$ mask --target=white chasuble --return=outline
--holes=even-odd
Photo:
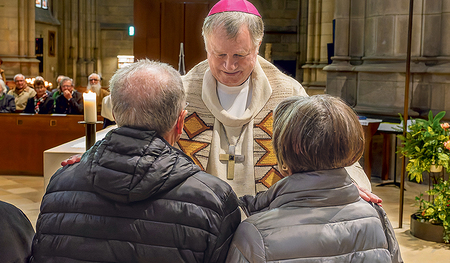
[[[276,157],[273,151],[272,142],[273,109],[285,98],[296,95],[307,96],[306,92],[297,81],[279,71],[275,66],[258,56],[253,72],[250,76],[249,95],[251,99],[243,113],[231,114],[224,109],[219,100],[217,90],[217,82],[209,70],[208,61],[202,61],[182,77],[183,84],[186,90],[188,106],[188,115],[185,121],[184,132],[177,144],[194,162],[207,172],[229,183],[238,196],[248,194],[253,195],[257,192],[265,190],[283,177],[277,168]],[[236,158],[234,162],[223,159],[233,151]],[[234,163],[234,172],[231,180],[229,178],[228,167]],[[244,160],[239,160],[238,156],[243,156]],[[231,151],[229,146],[234,146]]]

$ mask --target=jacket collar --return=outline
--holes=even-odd
[[[348,174],[344,168],[327,170],[302,173],[296,173],[281,180],[274,185],[267,191],[259,194],[247,204],[247,209],[250,214],[260,211],[282,207],[290,206],[297,207],[319,207],[343,205],[355,202],[360,199],[356,186],[354,186]]]
[[[155,195],[168,191],[174,188],[184,181],[189,177],[201,169],[193,163],[191,159],[182,152],[172,146],[161,137],[157,135],[155,131],[148,131],[125,127],[120,127],[109,132],[101,142],[96,144],[83,157],[80,164],[85,160],[91,168],[89,175],[94,188],[98,193],[108,198],[119,202],[126,203],[143,200]]]

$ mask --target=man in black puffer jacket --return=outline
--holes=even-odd
[[[114,117],[119,127],[110,132],[83,155],[79,163],[66,166],[57,171],[51,180],[44,196],[33,242],[31,262],[224,262],[233,234],[241,220],[236,196],[229,185],[219,179],[204,172],[182,152],[172,147],[181,135],[186,114],[185,108],[185,94],[179,74],[167,64],[142,60],[125,68],[119,69],[112,78],[110,86]]]

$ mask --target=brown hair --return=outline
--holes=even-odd
[[[351,165],[360,159],[363,153],[364,147],[364,133],[361,125],[354,111],[340,99],[327,95],[318,95],[309,97],[295,97],[287,98],[277,106],[274,113],[273,144],[279,165],[284,170],[288,169],[291,173],[342,168]]]
[[[45,82],[44,81],[40,79],[36,79],[33,85],[35,87],[38,85],[43,85],[45,88]]]

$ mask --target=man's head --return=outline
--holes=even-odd
[[[39,98],[43,96],[46,92],[47,89],[46,89],[44,81],[40,79],[36,79],[33,85],[36,92],[36,96]]]
[[[213,12],[216,6],[225,2],[233,2],[230,0],[222,0],[211,9],[212,14],[205,18],[203,26],[202,33],[204,40],[209,64],[211,72],[216,79],[221,83],[228,86],[236,86],[241,84],[247,80],[254,68],[259,50],[259,47],[262,41],[264,30],[264,25],[261,17],[253,12],[244,10],[242,11],[235,11],[232,4],[223,7],[215,13]],[[246,6],[251,5],[256,10],[252,4],[246,1],[239,0],[236,2],[245,2]]]
[[[345,104],[342,100],[328,95],[317,95],[309,97],[291,97],[286,99],[277,106],[274,112],[273,135],[273,144],[276,154],[278,163],[285,172],[288,169],[290,173],[341,168],[352,165],[359,160],[362,155],[364,148],[364,133],[358,118],[351,108]]]
[[[27,87],[26,80],[25,82],[25,77],[24,75],[19,73],[14,76],[15,87],[16,91],[21,92]]]
[[[156,131],[159,135],[164,136],[177,126],[180,136],[182,131],[182,124],[187,111],[184,111],[185,103],[185,93],[179,73],[169,65],[144,59],[123,68],[117,70],[110,80],[112,111],[117,125]]]
[[[64,77],[67,77],[63,75],[59,75],[56,80],[57,84],[57,89],[59,89],[60,91],[61,81]]]
[[[60,83],[60,88],[62,93],[63,92],[66,90],[70,92],[72,92],[74,88],[73,79],[72,79],[68,77],[63,77]]]
[[[91,90],[97,94],[100,94],[101,86],[101,79],[100,75],[96,73],[93,73],[89,75],[88,80],[89,84],[88,82],[87,90]]]

